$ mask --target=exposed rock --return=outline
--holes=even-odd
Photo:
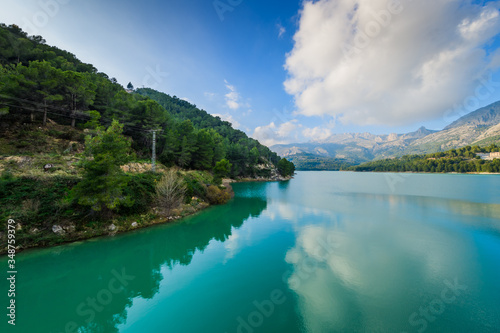
[[[118,228],[113,224],[111,224],[108,228],[108,230],[112,231],[112,232],[116,230]]]
[[[197,211],[196,210],[195,208],[191,206],[188,206],[183,210],[189,214],[191,214]]]
[[[8,162],[13,161],[22,167],[26,165],[30,165],[32,162],[32,158],[25,156],[10,156],[5,158],[6,159],[4,160]]]
[[[52,227],[52,231],[56,234],[60,235],[64,235],[65,233],[64,229],[61,226],[57,225],[53,225]]]
[[[70,233],[76,232],[75,231],[76,229],[75,225],[71,224],[67,226],[66,225],[65,230]]]
[[[148,163],[129,163],[129,164],[121,166],[122,171],[132,173],[142,173],[153,170],[152,169],[152,165]]]
[[[398,139],[398,135],[394,133],[392,133],[388,135],[387,141],[396,141]]]
[[[43,168],[45,172],[46,171],[47,171],[55,167],[54,166],[53,164],[45,164]]]
[[[137,222],[133,222],[131,225],[132,228],[137,228],[138,227],[138,223]]]

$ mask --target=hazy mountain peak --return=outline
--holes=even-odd
[[[470,113],[462,117],[445,128],[444,130],[448,130],[454,128],[466,125],[479,126],[491,126],[500,123],[500,101],[494,103]]]
[[[414,137],[418,137],[420,138],[437,132],[439,131],[431,130],[427,129],[424,125],[417,130],[413,132],[407,134],[404,136],[410,137],[408,136]]]

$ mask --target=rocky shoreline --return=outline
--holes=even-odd
[[[78,229],[73,223],[65,224],[54,224],[51,228],[49,233],[43,234],[43,232],[35,228],[28,231],[31,235],[41,235],[38,241],[29,243],[22,246],[16,246],[16,253],[29,249],[38,248],[47,248],[100,237],[112,237],[116,235],[133,231],[157,225],[180,221],[184,218],[198,213],[212,206],[208,203],[194,196],[191,203],[182,205],[180,208],[172,210],[171,216],[162,216],[154,209],[149,213],[136,216],[121,220],[120,217],[111,220],[109,224],[95,227],[85,227]],[[232,197],[235,197],[231,187],[231,183],[254,182],[264,182],[287,181],[293,177],[283,177],[279,176],[271,178],[244,178],[235,180],[233,179],[223,179],[222,183],[229,191]],[[0,233],[0,238],[2,245],[0,249],[0,256],[8,254],[7,235]],[[16,224],[16,231],[23,231],[22,224]]]

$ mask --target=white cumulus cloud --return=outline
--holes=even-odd
[[[229,122],[233,125],[233,128],[239,128],[241,125],[232,115],[228,114],[211,114],[215,117],[217,117],[221,118],[221,120]]]
[[[379,124],[392,125],[403,125],[441,117],[445,111],[472,94],[479,83],[479,79],[499,66],[499,50],[487,50],[489,43],[500,31],[499,1],[489,2],[485,5],[474,4],[470,1],[448,0],[353,0],[306,0],[300,13],[299,27],[294,37],[294,48],[287,56],[285,67],[289,76],[284,84],[287,92],[294,96],[299,113],[308,116],[337,116],[341,122],[363,125]]]
[[[297,120],[293,120],[277,125],[273,122],[265,126],[256,127],[252,136],[252,137],[257,140],[261,143],[267,146],[271,146],[277,144],[282,144],[289,143],[294,141],[298,138],[296,129],[302,127]]]
[[[308,128],[304,129],[302,133],[304,137],[311,139],[313,141],[323,141],[329,138],[333,133],[330,129],[326,128],[318,127],[314,127],[316,128]]]

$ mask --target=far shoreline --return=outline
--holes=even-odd
[[[382,173],[405,174],[430,174],[443,175],[447,174],[462,175],[500,175],[500,173],[475,172],[462,173],[456,172],[421,172],[407,171],[403,172],[391,171],[363,171],[343,170],[296,170],[296,172],[339,172],[362,173]]]

